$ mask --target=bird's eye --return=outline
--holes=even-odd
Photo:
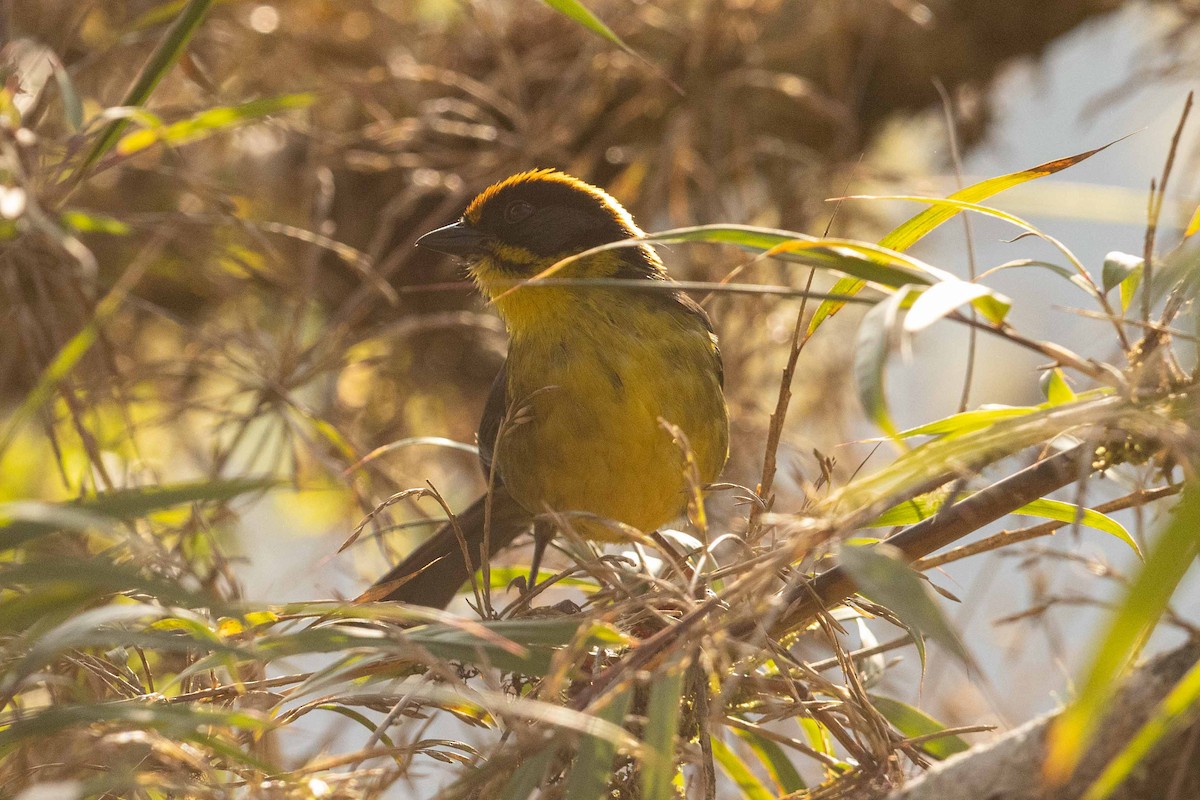
[[[505,223],[512,224],[518,223],[526,219],[532,214],[533,208],[530,204],[522,201],[514,201],[505,207],[504,214]]]

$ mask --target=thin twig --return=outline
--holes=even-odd
[[[770,418],[768,435],[764,451],[764,459],[760,481],[756,494],[761,502],[753,504],[750,513],[747,538],[753,540],[763,513],[770,510],[773,504],[773,483],[777,467],[777,454],[792,393],[791,389],[799,356],[810,337],[807,333],[802,334],[807,307],[808,296],[817,270],[810,268],[805,288],[806,293],[797,312],[791,339],[788,358],[782,373],[776,406]]]
[[[1157,184],[1157,192],[1152,180],[1147,223],[1144,240],[1141,314],[1143,322],[1150,322],[1153,280],[1153,253],[1158,224],[1165,198],[1166,189],[1173,167],[1180,139],[1193,103],[1193,93],[1189,92],[1185,101],[1184,107],[1172,138],[1161,179]],[[1133,354],[1140,360],[1145,354],[1140,351]]]
[[[992,485],[935,516],[910,526],[885,540],[911,560],[922,557],[1003,516],[1078,479],[1082,458],[1090,458],[1092,446],[1081,444],[1036,463]],[[808,623],[823,607],[837,603],[853,594],[857,588],[853,580],[841,566],[836,566],[810,581],[805,580],[787,590],[781,599],[788,607],[775,623],[774,631],[777,637]]]
[[[1003,531],[982,540],[958,547],[940,555],[924,557],[913,562],[913,568],[922,571],[935,568],[954,561],[1014,544],[1053,534],[1058,530],[1074,523],[1053,520],[1013,531]],[[1182,490],[1180,486],[1166,486],[1150,490],[1139,490],[1097,506],[1093,509],[1101,513],[1109,513],[1142,505],[1177,494]]]
[[[957,125],[952,100],[941,80],[935,77],[932,82],[941,99],[944,118],[951,157],[958,189],[964,188],[963,171],[957,136]],[[977,329],[971,327],[968,332],[968,343],[962,390],[958,409],[960,413],[968,408],[970,392],[972,387],[977,347]],[[977,267],[972,228],[969,214],[960,214],[964,230],[969,281],[976,281]],[[968,317],[975,320],[976,314],[972,307],[968,312]]]

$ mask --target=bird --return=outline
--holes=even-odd
[[[686,510],[690,485],[715,481],[729,457],[729,428],[722,360],[714,327],[704,308],[674,286],[657,254],[629,212],[606,191],[556,169],[536,169],[515,174],[483,190],[467,206],[459,220],[420,236],[415,245],[460,259],[479,291],[498,311],[509,337],[508,353],[486,401],[477,437],[480,460],[491,491],[445,524],[379,580],[361,598],[445,608],[484,558],[490,559],[532,525],[535,533],[531,586],[545,545],[556,529],[546,519],[557,514],[589,539],[614,540],[614,527],[593,520],[611,520],[650,533],[678,517]],[[563,260],[613,242],[632,242],[570,260],[541,285],[530,279]],[[482,554],[485,524],[490,552]]]

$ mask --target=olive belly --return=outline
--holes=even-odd
[[[728,450],[728,420],[711,340],[706,331],[673,331],[670,337],[631,337],[574,343],[570,351],[560,341],[541,345],[515,341],[509,353],[508,418],[496,444],[495,465],[512,496],[530,512],[587,512],[650,532],[678,516],[686,506],[688,486],[686,453],[682,441],[677,442],[663,422],[677,426],[687,439],[700,482],[714,481],[724,464]],[[587,523],[577,529],[588,538],[609,538],[610,528]]]

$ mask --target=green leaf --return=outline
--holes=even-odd
[[[121,106],[143,106],[160,82],[179,59],[213,4],[213,0],[189,0],[142,68],[123,100]],[[127,119],[113,121],[105,127],[80,165],[68,176],[72,184],[76,184],[85,177],[89,169],[112,148],[128,125]]]
[[[259,760],[241,747],[232,747],[214,732],[214,728],[234,728],[249,731],[265,731],[271,724],[258,715],[242,711],[224,710],[196,704],[178,705],[150,702],[113,703],[54,705],[30,712],[0,730],[0,757],[7,755],[15,747],[26,741],[39,742],[64,730],[105,724],[143,730],[154,730],[164,733],[168,739],[190,743],[220,752],[231,760],[272,774],[278,771],[275,767]]]
[[[1142,554],[1137,542],[1123,526],[1111,517],[1093,509],[1083,508],[1067,502],[1044,498],[1032,502],[1012,512],[1019,515],[1036,517],[1089,527],[1114,536],[1128,545],[1141,560]],[[889,509],[862,527],[868,528],[902,526],[914,524],[934,515],[942,508],[947,495],[941,491],[906,500]],[[970,498],[971,494],[963,494],[958,497],[960,501]]]
[[[675,753],[675,744],[683,700],[682,696],[686,666],[678,660],[657,671],[651,686],[646,715],[647,719],[644,736],[645,747],[640,778],[643,800],[676,800],[672,784],[676,772]]]
[[[196,141],[212,134],[288,110],[307,107],[316,101],[316,95],[309,93],[295,93],[273,98],[258,99],[236,106],[209,108],[188,119],[159,127],[137,130],[122,137],[116,146],[116,153],[127,157],[160,142],[176,146]]]
[[[841,563],[865,597],[890,609],[902,620],[942,646],[966,665],[974,667],[974,662],[963,643],[946,618],[929,585],[906,563],[903,553],[891,545],[881,543],[867,546],[843,546],[840,550]]]
[[[987,179],[951,194],[948,199],[972,203],[976,203],[1015,186],[1062,171],[1083,161],[1117,143],[1119,139],[1092,150],[1044,163],[1025,170]],[[881,240],[881,244],[896,250],[906,250],[945,222],[957,215],[958,211],[948,205],[926,209],[895,228]]]
[[[1200,231],[1200,206],[1197,206],[1185,230],[1184,237],[1186,238],[1191,236]]]
[[[268,489],[278,484],[276,480],[265,478],[244,478],[189,482],[110,491],[82,501],[58,504],[44,504],[33,501],[21,501],[19,505],[7,504],[0,506],[0,550],[13,547],[30,538],[63,529],[79,530],[90,527],[102,520],[133,520],[171,507],[194,502],[224,502],[246,493]]]
[[[1074,254],[1061,242],[1020,217],[996,208],[953,198],[940,198],[915,195],[879,195],[875,196],[864,196],[848,199],[897,200],[926,203],[935,208],[943,207],[963,211],[970,211],[1007,222],[1042,239],[1056,248],[1065,256],[1085,283],[1090,294],[1097,296],[1101,293],[1094,285],[1084,266]]]
[[[5,547],[5,539],[12,534],[15,523],[22,523],[45,531],[66,530],[81,532],[91,529],[110,531],[115,530],[115,521],[112,517],[87,510],[76,504],[60,504],[31,500],[22,500],[0,504],[0,548]]]
[[[741,792],[741,796],[747,800],[773,800],[777,796],[767,788],[753,773],[735,751],[716,736],[710,736],[710,740],[714,759]]]
[[[885,390],[885,372],[887,360],[890,353],[897,319],[902,304],[910,294],[909,290],[901,289],[869,310],[860,324],[854,352],[854,374],[859,400],[869,419],[890,436],[896,437],[898,433],[887,406]]]
[[[49,400],[57,386],[79,362],[88,351],[96,339],[99,322],[115,310],[116,305],[102,302],[97,307],[91,322],[86,325],[63,346],[43,371],[34,387],[27,393],[18,407],[9,417],[8,424],[0,435],[0,461],[10,447],[22,425]]]
[[[1003,191],[1031,180],[1053,174],[1077,164],[1117,142],[1111,142],[1102,147],[1072,156],[1044,163],[1028,169],[984,180],[951,194],[948,199],[976,203]],[[898,226],[881,239],[879,245],[902,253],[944,223],[958,214],[963,209],[948,205],[935,205],[917,214]],[[844,301],[825,300],[821,303],[808,325],[808,335],[812,335],[821,324],[845,305]],[[861,281],[845,280],[837,283],[830,293],[853,295],[860,291],[864,285]]]
[[[615,33],[578,0],[542,0],[547,6],[602,38],[626,50],[631,50]]]
[[[827,299],[820,303],[809,322],[807,330],[807,336],[812,336],[824,321],[835,314],[846,305],[846,301],[840,300]],[[852,296],[858,294],[867,284],[860,279],[851,277],[845,277],[838,280],[830,290],[830,294]]]
[[[64,116],[72,132],[78,133],[82,130],[84,124],[82,103],[71,79],[70,74],[56,54],[51,54],[49,59],[62,103]]]
[[[466,625],[430,625],[411,629],[407,635],[408,640],[422,646],[439,657],[477,664],[489,663],[504,670],[529,675],[544,675],[550,670],[552,656],[557,649],[577,641],[582,648],[623,645],[626,641],[612,626],[596,623],[582,629],[580,620],[566,617],[491,621]]]
[[[556,742],[552,739],[544,742],[540,750],[536,755],[521,762],[504,786],[499,795],[504,800],[528,800],[537,789],[541,786],[543,777],[557,751]]]
[[[892,462],[874,472],[861,475],[831,494],[819,504],[816,513],[851,513],[855,510],[876,509],[875,514],[911,496],[914,488],[936,477],[945,476],[948,464],[978,470],[1004,457],[1049,440],[1080,425],[1119,424],[1124,415],[1130,413],[1129,401],[1114,394],[1088,394],[1076,402],[1052,408],[1041,409],[1010,419],[1003,419],[980,429],[927,441],[902,454]]]
[[[128,32],[140,32],[150,28],[160,26],[173,21],[190,0],[166,0],[166,2],[161,2],[134,19],[128,26]],[[237,2],[237,0],[215,0],[214,5],[222,5]]]
[[[1119,284],[1122,314],[1127,312],[1141,284],[1144,272],[1144,267],[1136,270]]]
[[[269,489],[278,485],[278,481],[272,478],[256,477],[194,481],[118,490],[102,493],[78,504],[85,510],[124,520],[136,519],[152,513],[183,504],[197,502],[224,502],[247,493]]]
[[[1049,519],[1073,524],[1077,523],[1112,535],[1129,545],[1139,559],[1143,558],[1140,548],[1130,533],[1119,523],[1111,517],[1093,509],[1083,508],[1071,503],[1044,498],[1032,502],[1018,509],[1012,513]]]
[[[962,412],[919,426],[901,431],[899,437],[908,438],[918,436],[952,436],[985,429],[994,424],[1051,409],[1057,404],[1049,401],[1035,406],[984,405],[977,409]],[[1091,400],[1111,396],[1113,392],[1112,388],[1105,387],[1072,394],[1075,401]]]
[[[954,280],[940,282],[922,291],[913,302],[904,322],[904,332],[914,333],[924,330],[953,311],[966,304],[976,304],[977,309],[990,321],[996,324],[1002,323],[1011,305],[1011,301],[980,284]]]
[[[899,432],[899,437],[906,438],[918,436],[945,436],[967,433],[984,429],[998,422],[1024,416],[1032,413],[1038,409],[1032,406],[1017,407],[1007,406],[987,406],[959,413],[919,426]]]
[[[133,564],[115,564],[103,558],[83,558],[59,557],[3,564],[0,568],[0,586],[22,590],[13,600],[0,604],[0,631],[20,631],[47,617],[58,619],[85,605],[119,594],[140,593],[154,598],[160,603],[193,608],[212,607],[213,599],[203,593],[189,591],[180,582],[153,575]]]
[[[1178,730],[1190,719],[1194,718],[1195,712],[1200,703],[1200,663],[1197,663],[1181,678],[1155,710],[1151,717],[1115,757],[1110,760],[1103,771],[1086,791],[1080,800],[1104,800],[1124,782],[1155,748],[1159,743]]]
[[[767,769],[774,781],[779,794],[789,794],[806,789],[806,785],[787,754],[779,744],[752,731],[738,728],[730,729],[752,749]],[[825,752],[825,748],[818,747],[818,751]]]
[[[863,526],[869,528],[904,526],[914,524],[934,515],[943,504],[945,497],[943,493],[924,495],[909,499],[889,509],[881,514],[875,519]]]
[[[903,702],[889,697],[872,693],[868,695],[871,704],[898,730],[906,736],[912,738],[931,735],[945,730],[946,726],[918,709]],[[957,735],[950,734],[945,736],[923,741],[919,746],[935,759],[940,760],[969,749],[969,745]]]
[[[594,736],[584,736],[581,742],[572,767],[564,800],[592,800],[606,796],[606,792],[613,779],[613,762],[617,749],[615,743],[606,738]],[[611,698],[606,706],[593,713],[596,717],[617,726],[623,725],[633,698],[633,688],[627,687]]]
[[[25,656],[7,668],[0,680],[0,691],[10,692],[28,677],[50,664],[59,654],[68,650],[101,646],[106,647],[143,645],[165,652],[180,652],[197,646],[197,640],[179,636],[173,631],[146,631],[151,624],[168,619],[188,621],[189,612],[138,603],[130,605],[108,604],[76,614],[48,631],[39,631]],[[206,645],[220,646],[220,639],[208,629],[200,616],[190,615],[191,625],[186,626],[187,631],[197,634]]]
[[[879,246],[843,239],[817,238],[794,232],[750,226],[732,225],[706,225],[669,230],[649,235],[636,242],[702,242],[733,245],[754,253],[759,253],[785,261],[843,273],[873,283],[894,288],[910,284],[927,285],[943,279],[956,279],[951,275],[919,260]],[[570,259],[564,259],[560,264],[570,263]],[[617,246],[630,246],[618,242]]]
[[[317,706],[317,708],[337,714],[357,724],[368,734],[374,734],[379,728],[378,721],[372,719],[364,714],[336,703],[328,703]],[[379,733],[379,741],[386,747],[395,747],[396,745],[386,733]]]
[[[1140,273],[1144,267],[1144,258],[1117,251],[1106,253],[1102,269],[1102,288],[1106,294],[1113,288],[1121,284],[1136,273]]]
[[[986,277],[999,272],[1015,269],[1034,267],[1046,270],[1070,281],[1080,288],[1091,294],[1093,288],[1077,271],[1066,268],[1058,264],[1034,259],[1018,259],[991,268],[982,273],[977,280],[981,280]]]
[[[1062,370],[1057,367],[1043,374],[1041,381],[1043,393],[1047,398],[1050,407],[1072,402],[1078,399],[1077,395],[1067,382]]]
[[[1077,698],[1055,721],[1049,732],[1044,768],[1047,779],[1059,786],[1071,775],[1092,738],[1122,675],[1162,615],[1177,586],[1200,552],[1200,483],[1193,481],[1186,486],[1170,522],[1154,544],[1141,570],[1130,584],[1125,597],[1115,611],[1096,645]]]
[[[99,233],[113,235],[126,235],[131,232],[131,228],[123,222],[114,218],[74,209],[68,209],[60,214],[59,221],[63,226],[76,233]]]

